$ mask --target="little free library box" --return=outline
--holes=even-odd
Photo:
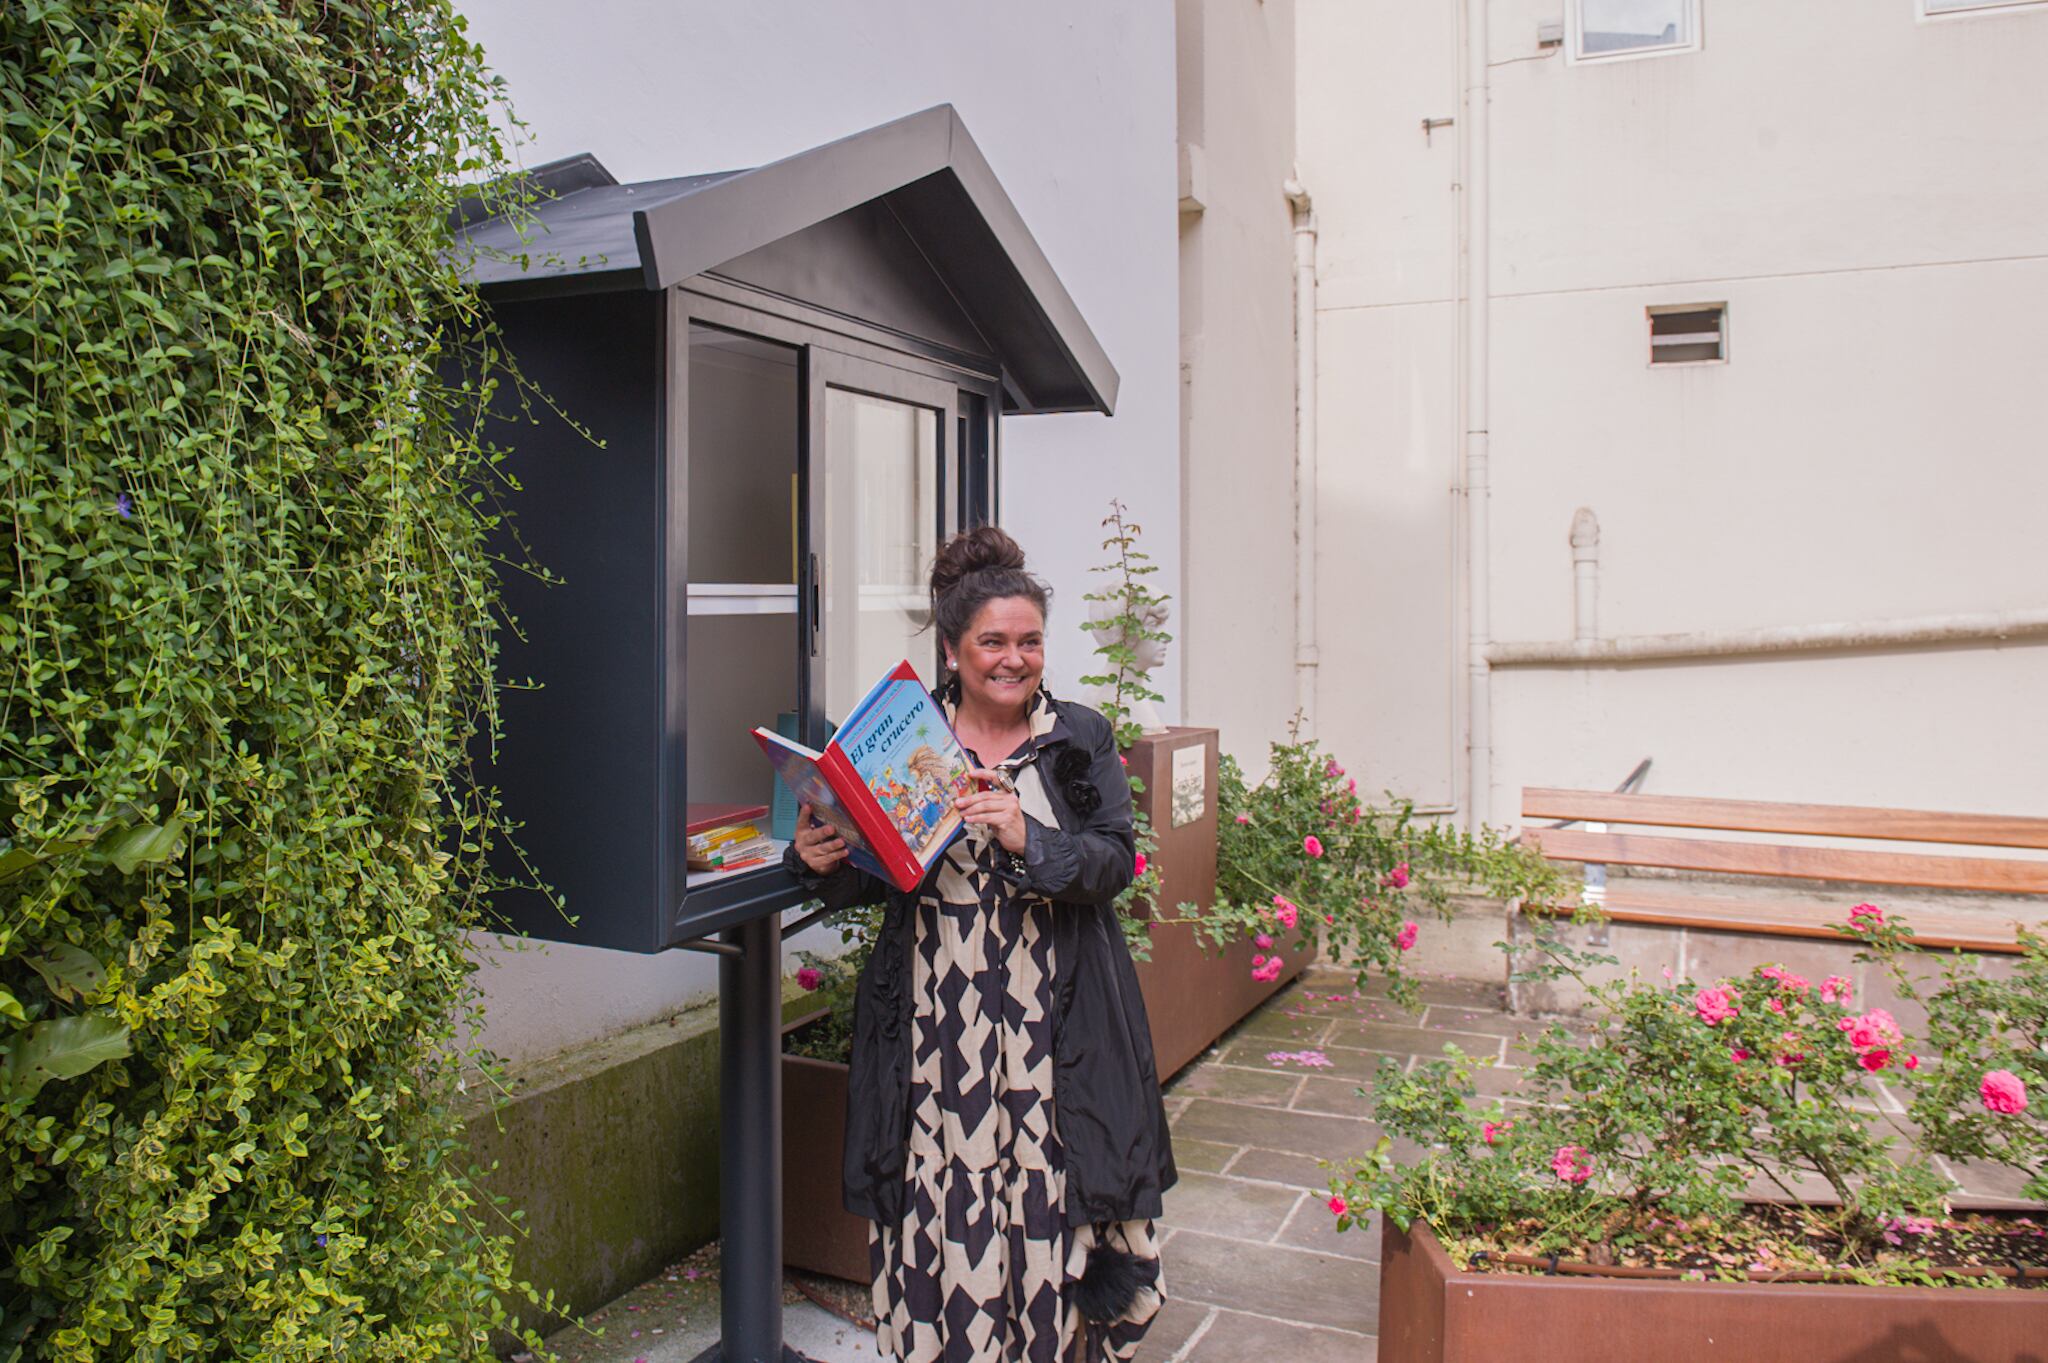
[[[573,921],[540,892],[503,892],[495,905],[511,926],[538,938],[639,952],[687,946],[719,955],[722,1252],[720,1341],[698,1363],[795,1359],[781,1335],[781,943],[802,893],[778,861],[692,872],[686,862],[692,807],[778,805],[767,832],[786,840],[791,812],[752,736],[757,725],[819,749],[879,674],[907,658],[937,662],[923,581],[941,536],[995,517],[1001,414],[1112,410],[1118,377],[953,109],[943,105],[756,169],[622,184],[587,154],[531,171],[532,211],[496,218],[482,201],[461,225],[476,280],[508,350],[545,402],[502,391],[490,433],[516,482],[506,556],[543,566],[555,582],[511,568],[501,578],[518,631],[502,637],[501,677],[537,683],[503,692],[503,737],[484,777],[497,784],[533,875],[559,892]]]
[[[504,740],[486,777],[498,784],[533,875],[561,893],[573,924],[538,892],[506,892],[496,905],[514,927],[541,938],[648,953],[696,941],[800,902],[793,880],[775,862],[731,871],[688,871],[684,838],[692,806],[770,804],[776,781],[750,734],[757,724],[818,749],[876,676],[907,656],[930,676],[937,643],[926,626],[925,571],[942,536],[996,517],[1000,414],[1112,410],[1118,377],[953,109],[944,105],[756,169],[622,184],[587,154],[529,172],[535,203],[521,221],[479,215],[463,225],[475,276],[511,354],[547,404],[504,393],[491,431],[520,490],[507,496],[519,549],[559,581],[508,570],[502,581],[520,632],[502,637],[501,676],[538,685],[503,693]],[[766,831],[790,836],[786,798]]]

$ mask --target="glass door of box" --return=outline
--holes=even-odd
[[[815,614],[812,623],[810,718],[814,742],[822,742],[881,675],[908,659],[928,685],[936,681],[938,642],[930,627],[928,571],[941,539],[958,524],[960,504],[946,477],[958,416],[954,385],[814,346],[811,367],[814,459],[811,503]]]
[[[755,726],[793,730],[800,710],[799,498],[803,411],[802,348],[694,322],[688,326],[687,468],[687,619],[684,655],[688,671],[685,768],[686,887],[696,889],[778,861],[788,829],[775,827],[776,781],[751,732]]]

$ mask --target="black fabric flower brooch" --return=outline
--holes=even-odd
[[[1101,794],[1094,784],[1086,779],[1091,763],[1090,755],[1077,748],[1069,747],[1060,751],[1053,764],[1053,776],[1060,787],[1070,808],[1083,819],[1089,817],[1101,806]]]

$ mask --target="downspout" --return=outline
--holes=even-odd
[[[1282,187],[1293,212],[1295,271],[1295,603],[1295,665],[1296,709],[1301,718],[1300,738],[1314,737],[1318,694],[1318,666],[1316,584],[1317,423],[1316,290],[1317,227],[1309,194],[1298,180],[1289,178]]]
[[[1574,514],[1570,536],[1574,569],[1574,640],[1579,643],[1598,639],[1599,529],[1596,514],[1589,508],[1581,507]]]
[[[1466,513],[1468,660],[1468,828],[1475,832],[1489,821],[1492,777],[1490,664],[1489,409],[1490,284],[1488,178],[1489,133],[1488,0],[1465,0],[1464,212],[1462,222],[1465,258],[1463,384],[1465,414],[1464,483]]]

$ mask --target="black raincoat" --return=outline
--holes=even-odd
[[[1054,1122],[1066,1161],[1065,1219],[1069,1225],[1159,1217],[1162,1195],[1177,1179],[1144,1004],[1112,903],[1134,877],[1135,848],[1130,790],[1109,722],[1089,707],[1055,700],[1053,727],[1034,738],[1041,779],[1059,826],[1049,829],[1029,816],[1024,857],[1002,873],[1021,891],[1054,901]],[[843,1171],[843,1197],[847,1211],[889,1225],[904,1213],[914,1001],[909,990],[917,898],[845,863],[825,878],[810,874],[790,847],[784,860],[806,890],[832,910],[888,900],[882,930],[857,984]]]

